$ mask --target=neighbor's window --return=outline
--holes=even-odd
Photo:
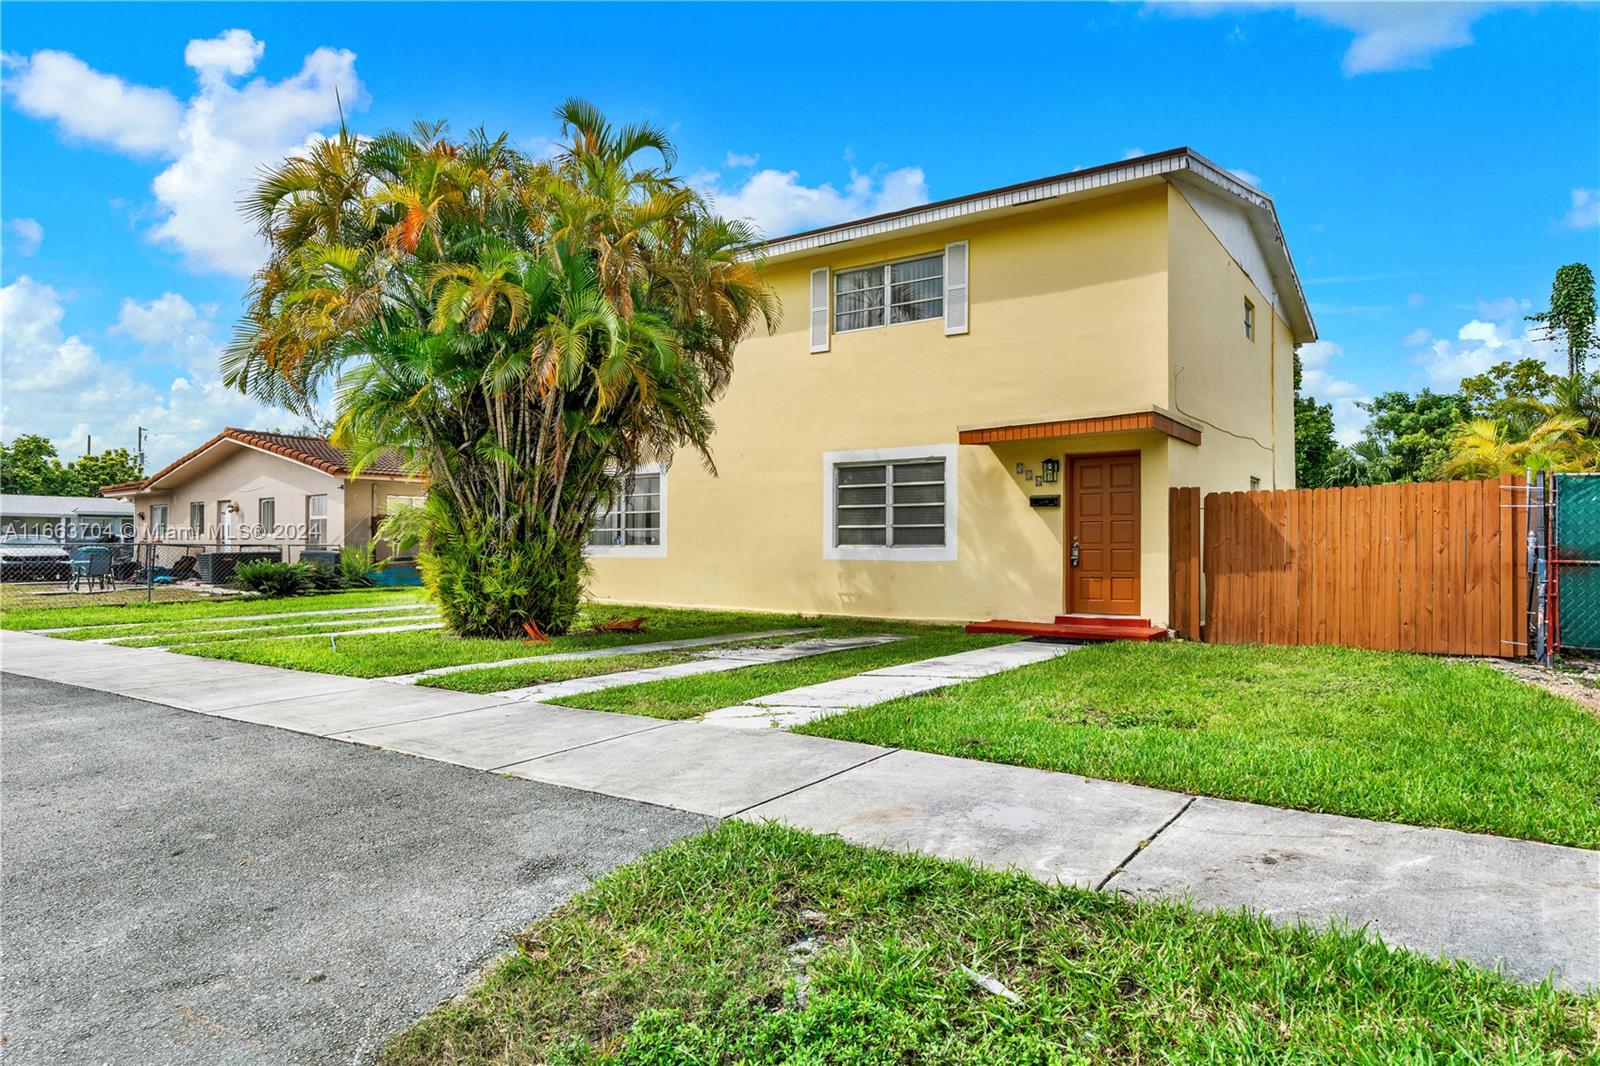
[[[327,533],[328,499],[327,495],[310,495],[306,497],[307,511],[307,543],[321,544],[325,542]]]
[[[169,509],[167,505],[154,505],[151,509],[148,535],[154,537],[165,537],[169,522]]]
[[[1247,299],[1244,302],[1244,313],[1243,320],[1245,336],[1249,339],[1254,339],[1255,335],[1255,309],[1252,302]]]
[[[942,458],[881,463],[840,465],[835,472],[835,543],[840,547],[863,546],[906,547],[944,546],[945,542],[945,462]]]
[[[414,508],[423,506],[425,502],[425,496],[406,496],[390,495],[387,499],[387,513],[391,514],[402,508]]]
[[[197,537],[203,536],[204,530],[204,516],[205,506],[203,502],[192,502],[190,506],[190,532]]]
[[[1257,491],[1261,488],[1262,482],[1261,478],[1253,476],[1249,478],[1249,490],[1253,492]]]
[[[636,473],[619,484],[616,493],[608,505],[597,510],[588,542],[593,546],[647,547],[662,545],[661,473]]]
[[[275,498],[261,498],[258,503],[258,525],[261,536],[272,536],[276,527],[275,508]]]
[[[944,255],[936,255],[838,272],[835,276],[835,333],[884,325],[886,315],[889,324],[898,324],[943,316],[944,280]]]

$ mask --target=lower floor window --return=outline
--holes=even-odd
[[[842,547],[925,547],[946,545],[946,460],[938,458],[886,462],[840,464],[835,471],[835,545]]]
[[[609,503],[597,511],[589,540],[591,546],[650,547],[662,545],[663,513],[660,473],[636,473],[619,484],[616,493]]]

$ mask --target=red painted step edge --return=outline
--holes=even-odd
[[[1057,615],[1054,620],[1056,624],[1065,625],[1098,626],[1113,628],[1127,627],[1140,628],[1153,628],[1150,619],[1141,617],[1123,616],[1062,615]]]
[[[1003,634],[1071,640],[1096,641],[1128,640],[1144,642],[1166,639],[1166,630],[1151,626],[1105,626],[1002,620],[997,619],[967,624],[965,631],[969,634]]]

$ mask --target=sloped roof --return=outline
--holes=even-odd
[[[121,495],[146,490],[222,443],[229,442],[278,455],[339,477],[349,477],[351,472],[348,455],[323,437],[228,427],[206,442],[141,481],[105,486],[101,491],[104,496]],[[400,452],[393,450],[383,450],[362,469],[360,477],[415,478],[414,474],[406,470]]]

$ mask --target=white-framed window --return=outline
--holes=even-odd
[[[205,523],[204,517],[205,507],[203,502],[192,502],[189,507],[189,527],[191,535],[196,538],[204,537]]]
[[[422,496],[410,496],[388,495],[385,514],[394,514],[398,509],[422,507],[425,503],[426,497]]]
[[[597,510],[589,538],[588,554],[601,557],[612,556],[665,557],[667,552],[667,473],[660,465],[652,464],[635,470],[630,476],[619,479],[615,494]]]
[[[937,445],[826,453],[823,458],[824,507],[823,554],[826,559],[856,559],[890,561],[954,561],[957,556],[957,445]]]
[[[1253,492],[1261,490],[1262,478],[1255,476],[1251,476],[1249,479],[1249,491]]]
[[[891,324],[898,324],[942,317],[944,313],[944,289],[945,255],[937,254],[841,271],[834,274],[834,331],[839,333]]]
[[[147,535],[153,538],[165,538],[169,523],[169,505],[153,505],[150,510],[150,520]]]
[[[1247,339],[1253,340],[1255,336],[1255,308],[1253,304],[1249,299],[1244,300],[1244,313],[1243,317],[1244,333]]]
[[[324,494],[306,496],[306,540],[308,544],[321,544],[326,542],[328,511],[328,497]]]
[[[261,498],[258,502],[258,534],[263,537],[272,537],[276,535],[275,498]]]

